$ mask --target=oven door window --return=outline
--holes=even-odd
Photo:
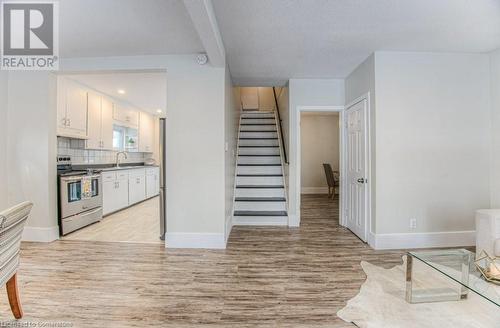
[[[98,185],[99,180],[97,179],[92,179],[91,185],[92,191],[92,197],[95,197],[99,195],[99,189]]]
[[[74,202],[82,200],[81,199],[81,194],[82,190],[81,181],[77,181],[69,183],[68,184],[68,202],[70,203]]]

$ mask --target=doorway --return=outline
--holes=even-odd
[[[369,94],[366,94],[346,106],[299,106],[298,110],[296,132],[297,130],[297,149],[295,160],[297,173],[296,178],[296,213],[300,214],[301,206],[301,197],[313,193],[322,197],[328,197],[328,186],[326,168],[321,167],[323,176],[323,185],[315,188],[308,188],[308,181],[303,179],[313,173],[304,171],[303,165],[309,168],[311,164],[305,164],[308,160],[303,161],[304,151],[306,156],[310,150],[305,150],[306,145],[302,145],[303,137],[303,119],[314,115],[338,117],[338,125],[330,129],[328,141],[318,137],[315,143],[321,143],[333,153],[335,146],[335,140],[331,135],[338,133],[338,170],[334,160],[330,160],[331,171],[337,171],[339,176],[338,183],[335,187],[333,199],[337,199],[339,205],[334,207],[334,211],[338,211],[340,225],[349,229],[358,237],[366,243],[371,219],[371,169],[369,117]],[[317,158],[314,165],[317,169],[319,163]],[[306,122],[305,128],[310,130]],[[318,171],[314,175],[319,176]]]
[[[162,215],[164,195],[162,195],[165,155],[163,149],[166,101],[166,71],[145,71],[73,72],[66,74],[62,73],[57,75],[57,137],[59,205],[58,221],[61,239],[84,241],[153,243],[164,244],[162,238],[165,227]],[[76,212],[63,211],[71,204],[76,204],[75,200],[82,204]],[[91,194],[86,186],[89,176],[93,177]],[[65,196],[65,190],[70,190],[70,198]],[[88,206],[90,199],[96,200]],[[68,189],[70,181],[73,187]]]

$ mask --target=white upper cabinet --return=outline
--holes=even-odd
[[[88,138],[86,142],[86,149],[101,149],[101,101],[101,97],[94,93],[88,93]]]
[[[87,90],[76,83],[63,77],[59,77],[57,84],[57,134],[60,136],[64,136],[78,138],[87,138]]]
[[[101,130],[102,148],[110,150],[113,149],[113,103],[108,99],[102,96],[101,109]]]
[[[86,144],[86,149],[102,149],[111,150],[113,147],[113,122],[112,117],[113,105],[110,100],[95,93],[89,92],[88,95],[88,138]]]
[[[122,123],[124,126],[133,127],[137,128],[139,124],[139,112],[130,108],[125,107],[125,106],[117,104],[116,103],[113,112],[113,119],[118,122]]]
[[[139,121],[139,152],[153,152],[154,146],[154,142],[155,120],[153,116],[144,112],[140,112]]]

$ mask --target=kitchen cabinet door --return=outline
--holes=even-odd
[[[154,175],[147,175],[146,178],[146,198],[150,198],[154,196],[156,196],[156,176]]]
[[[118,209],[122,209],[128,207],[129,203],[129,183],[128,179],[124,179],[120,180],[116,180],[117,188],[115,192],[116,194],[116,196],[115,196]]]
[[[117,203],[117,199],[115,195],[116,185],[116,181],[107,181],[109,182],[104,182],[102,183],[103,189],[103,215],[106,215],[115,211],[118,209]]]
[[[111,181],[103,182],[103,215],[106,215],[122,209],[128,207],[129,200],[128,187],[128,180],[123,179],[121,180],[115,180]]]
[[[113,112],[113,119],[129,127],[137,128],[139,124],[139,112],[133,109],[116,103]]]
[[[146,199],[146,195],[145,176],[136,176],[134,177],[130,177],[129,180],[129,205],[131,205],[137,203]]]
[[[73,82],[67,79],[66,86],[66,114],[67,124],[68,128],[74,131],[74,133],[84,136],[86,136],[87,124],[87,92],[84,88]]]
[[[139,118],[139,152],[153,152],[154,138],[154,118],[152,115],[142,112],[141,111]]]
[[[108,99],[102,96],[101,105],[101,134],[102,148],[108,150],[113,150],[113,103]]]
[[[66,83],[65,85],[66,80],[62,77],[58,77],[57,80],[57,131],[58,135],[63,135],[66,128],[67,130],[66,121]]]
[[[101,149],[101,97],[94,93],[88,92],[88,123],[87,130],[88,138],[86,142],[86,149]]]

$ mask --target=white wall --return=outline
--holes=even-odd
[[[339,171],[339,116],[337,112],[334,115],[321,113],[303,113],[301,119],[301,193],[328,193],[328,187],[322,163],[329,163],[334,171]]]
[[[370,123],[371,149],[371,170],[372,174],[369,183],[369,188],[371,188],[371,213],[376,213],[376,128],[375,124],[376,114],[376,101],[375,78],[375,56],[373,53],[363,62],[346,78],[345,82],[346,106],[348,106],[363,96],[368,95],[369,99]],[[370,232],[374,232],[376,228],[376,224],[375,215],[371,215]]]
[[[240,87],[240,96],[241,98],[237,100],[243,103],[245,108],[250,109],[248,110],[255,108],[255,110],[264,111],[273,111],[276,109],[274,96],[272,87]],[[256,104],[252,106],[251,104],[254,104],[254,99]]]
[[[444,54],[389,52],[377,52],[375,56],[376,112],[376,234],[450,232],[471,231],[463,244],[472,243],[474,228],[474,210],[489,207],[490,201],[489,175],[491,134],[490,129],[489,82],[489,56],[477,54]],[[417,228],[413,231],[409,227],[410,218],[417,218]]]
[[[491,98],[492,138],[492,156],[491,179],[491,204],[492,208],[500,208],[500,132],[500,48],[490,54],[490,82]]]
[[[65,59],[61,63],[61,72],[162,69],[167,69],[167,122],[166,133],[167,247],[194,247],[225,248],[224,230],[225,214],[225,187],[224,122],[225,68],[215,68],[208,65],[201,66],[197,64],[195,55],[174,55],[170,56],[147,56]],[[14,137],[9,143],[9,155],[13,159],[11,167],[14,171],[9,173],[12,177],[9,189],[12,199],[30,198],[36,201],[36,211],[43,207],[43,215],[36,215],[28,222],[28,226],[50,227],[56,222],[55,175],[56,164],[55,159],[55,105],[47,105],[50,99],[55,96],[55,88],[51,88],[51,78],[47,72],[18,72],[9,77],[9,120],[10,124],[9,137]]]
[[[241,111],[239,99],[240,95],[240,88],[233,86],[231,79],[229,68],[226,66],[225,81],[224,117],[225,144],[226,142],[225,159],[225,219],[224,223],[225,239],[229,237],[232,225],[232,221],[234,194],[234,189],[236,162],[237,145],[239,121],[240,113]]]
[[[7,156],[4,155],[7,153],[7,128],[8,124],[7,122],[8,90],[8,73],[5,71],[0,71],[0,154],[2,154],[0,157],[0,210],[4,210],[8,206],[7,195]]]
[[[336,79],[289,79],[289,149],[288,147],[290,165],[289,166],[289,214],[289,226],[298,226],[300,223],[300,188],[298,188],[300,174],[297,163],[301,160],[297,152],[297,146],[300,141],[296,128],[297,124],[299,107],[306,106],[343,106],[345,102],[344,80]]]
[[[57,220],[57,185],[55,160],[56,156],[56,76],[47,72],[40,72],[13,71],[8,73],[8,107],[7,120],[8,124],[7,133],[7,150],[6,154],[8,165],[7,201],[9,206],[28,200],[33,202],[34,206],[25,228],[24,236],[25,240],[50,241],[56,239],[58,235]]]

